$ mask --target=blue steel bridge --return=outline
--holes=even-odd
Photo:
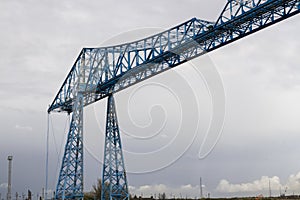
[[[80,53],[49,108],[47,113],[56,112],[65,112],[73,115],[71,120],[55,194],[55,199],[83,199],[83,115],[84,107],[104,98],[108,98],[107,105],[103,171],[102,178],[102,199],[121,200],[129,199],[128,185],[127,181],[120,134],[118,123],[115,103],[113,94],[144,80],[205,54],[295,15],[299,13],[300,7],[300,0],[226,0],[225,6],[220,15],[214,22],[193,18],[165,31],[140,40],[114,46],[94,48],[83,48]]]

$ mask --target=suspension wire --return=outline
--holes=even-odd
[[[54,140],[55,147],[57,155],[56,169],[55,170],[56,178],[54,179],[53,180],[52,184],[55,185],[55,181],[57,181],[59,175],[58,172],[60,166],[61,156],[63,152],[62,153],[63,148],[64,140],[65,142],[68,136],[68,130],[69,132],[68,126],[70,123],[70,115],[69,113],[67,118],[66,116],[66,119],[64,127],[64,133],[59,146],[59,151],[58,148],[58,143],[57,143],[55,135],[53,126],[53,122],[52,118],[50,118],[50,122],[53,130],[52,129],[52,133]]]
[[[87,147],[89,146],[85,145],[83,147],[85,151],[86,153],[87,151],[88,156],[89,154],[91,158],[95,161],[97,161],[95,162],[102,165],[104,163],[99,159],[101,159],[101,155],[99,158],[98,156],[91,152],[93,151],[89,148]],[[106,129],[104,129],[104,135],[105,137],[105,133]]]
[[[46,173],[45,188],[44,195],[46,200],[48,199],[48,186],[49,178],[48,180],[49,174],[49,146],[50,140],[49,141],[50,133],[50,128],[53,137],[55,148],[58,159],[57,158],[56,175],[58,170],[60,162],[60,156],[62,152],[62,149],[64,140],[63,139],[60,145],[59,152],[58,150],[58,146],[57,141],[55,136],[53,122],[52,117],[49,112],[47,115],[47,122],[46,141],[46,165],[45,169]],[[64,132],[68,131],[67,130],[67,125],[69,121],[70,123],[70,115],[67,116],[64,128]],[[53,183],[54,185],[56,180],[52,180],[54,181]]]
[[[84,149],[91,157],[91,158],[99,164],[103,164],[101,160],[93,153],[92,154],[92,150],[87,147],[86,146],[85,144]]]
[[[49,141],[50,129],[51,127],[51,132],[53,137],[55,148],[57,156],[56,173],[57,174],[58,174],[59,166],[61,158],[60,159],[62,152],[64,140],[63,138],[58,151],[58,144],[55,136],[53,122],[52,116],[48,112],[47,127],[47,143],[46,166],[46,193],[45,197],[46,196],[45,200],[47,200],[47,196],[48,180],[48,166],[49,148]],[[69,128],[68,126],[71,122],[71,114],[68,114],[65,122],[64,129],[64,133],[66,133],[64,138],[66,139],[66,138],[68,135]],[[87,148],[85,144],[84,148],[89,155],[98,163],[102,164],[102,163],[96,155],[92,153],[91,149]],[[56,180],[54,178],[53,183],[54,185]]]
[[[52,130],[51,132],[53,137],[55,148],[57,156],[61,155],[60,154],[57,147],[57,145],[58,147],[57,142],[54,131],[53,120],[51,116],[50,118],[50,122]]]
[[[57,173],[58,171],[60,162],[62,153],[63,153],[63,145],[67,139],[69,130],[68,127],[68,126],[70,123],[70,114],[68,114],[68,117],[66,119],[64,129],[64,136],[62,140],[61,141],[61,142],[58,155],[57,159],[56,174],[59,174]]]
[[[49,121],[50,113],[48,113],[47,116],[47,128],[46,143],[46,170],[45,168],[46,172],[45,188],[45,200],[47,200],[48,186],[48,172],[49,156],[49,130],[50,126],[49,125]]]

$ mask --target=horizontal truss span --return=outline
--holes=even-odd
[[[216,22],[210,22],[194,18],[175,27],[147,38],[132,42],[115,46],[96,48],[83,48],[55,98],[47,112],[58,111],[73,112],[74,103],[78,93],[83,94],[84,98],[83,105],[85,106],[104,98],[113,93],[117,92],[130,86],[183,63],[194,58],[221,47],[246,36],[269,26],[299,13],[300,7],[299,0],[229,0]]]

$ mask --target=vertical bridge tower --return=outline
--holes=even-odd
[[[149,37],[129,43],[106,47],[92,48],[83,48],[49,108],[48,113],[55,111],[72,113],[72,117],[56,189],[55,199],[83,199],[83,106],[89,105],[104,98],[108,97],[106,125],[104,161],[102,179],[102,199],[117,200],[127,200],[129,196],[120,135],[113,94],[135,84],[188,61],[194,58],[205,54],[281,21],[298,14],[300,9],[300,0],[228,0],[216,22],[210,22],[194,18],[165,31]]]
[[[102,199],[114,199],[128,199],[129,196],[128,191],[127,181],[122,150],[121,139],[119,131],[116,109],[115,103],[113,95],[109,95],[107,105],[107,112],[105,141],[104,160],[103,168],[102,191]]]

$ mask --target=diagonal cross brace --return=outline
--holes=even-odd
[[[123,155],[122,150],[121,139],[119,130],[115,104],[113,95],[108,96],[107,110],[106,129],[105,140],[105,144],[103,169],[102,188],[102,195],[101,200],[125,200],[129,199],[128,187]]]
[[[83,199],[83,101],[83,97],[82,93],[78,93],[75,101],[74,108],[69,130],[63,158],[59,176],[58,184],[57,184],[55,196],[56,199]]]

